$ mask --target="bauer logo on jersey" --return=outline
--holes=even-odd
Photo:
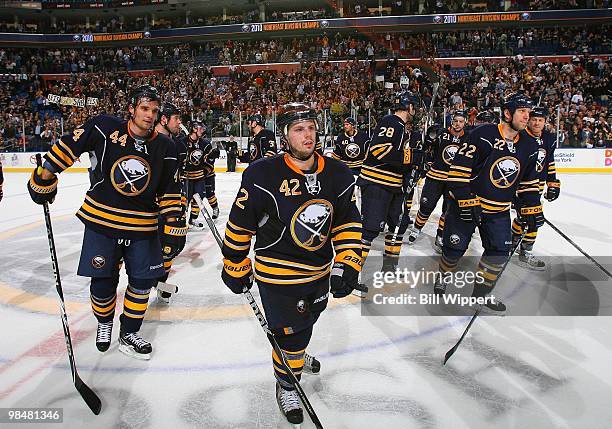
[[[519,176],[520,170],[520,163],[515,157],[506,156],[495,161],[491,167],[490,174],[490,180],[497,188],[509,188],[514,184]]]
[[[135,196],[139,195],[146,190],[151,178],[150,171],[150,167],[146,160],[140,157],[132,155],[123,157],[116,161],[111,170],[111,180],[114,187],[119,193],[128,196]]]
[[[454,158],[459,148],[458,145],[447,145],[443,151],[442,156],[443,161],[448,165],[451,165]]]
[[[202,159],[203,155],[203,154],[202,150],[198,149],[191,151],[189,155],[189,162],[193,165],[199,165]]]
[[[538,148],[538,153],[536,165],[536,170],[539,174],[540,173],[544,170],[544,164],[546,157],[546,150],[543,148]]]
[[[360,146],[354,143],[349,143],[346,147],[346,153],[347,157],[352,159],[357,158],[360,154]]]
[[[292,219],[291,226],[291,234],[296,244],[301,247],[310,251],[314,251],[320,249],[327,241],[331,230],[333,215],[333,206],[329,201],[321,199],[317,199],[308,201],[298,208]]]

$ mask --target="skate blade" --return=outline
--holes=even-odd
[[[138,353],[130,346],[128,346],[121,344],[119,346],[119,351],[123,353],[128,356],[132,357],[139,360],[150,360],[151,356],[151,353],[147,354],[144,354]]]
[[[356,289],[355,289],[350,293],[353,295],[359,297],[359,298],[364,299],[367,297],[367,293],[365,293]]]

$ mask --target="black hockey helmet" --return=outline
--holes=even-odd
[[[343,122],[346,123],[348,123],[354,127],[358,126],[357,125],[357,122],[353,117],[349,116],[345,118]]]
[[[318,129],[317,117],[316,112],[305,104],[301,103],[290,103],[282,106],[277,121],[277,127],[281,134],[286,137],[289,125],[298,122],[313,120]]]
[[[411,91],[407,90],[403,90],[395,94],[392,104],[392,110],[409,110],[409,106],[413,105],[416,110],[420,103],[419,97]]]
[[[481,111],[475,117],[476,121],[483,123],[489,123],[494,124],[498,122],[498,119],[496,114],[490,111]]]
[[[161,98],[159,93],[157,89],[150,85],[143,85],[136,88],[130,93],[129,100],[130,105],[136,107],[141,99],[147,99],[150,101],[156,101],[161,104]]]
[[[254,114],[250,115],[247,119],[247,122],[256,122],[256,124],[261,126],[264,127],[265,127],[265,121],[262,114],[257,113],[259,114]]]
[[[533,109],[533,103],[530,98],[523,94],[519,93],[512,93],[505,98],[502,107],[502,112],[507,109],[513,115],[516,110],[520,108],[526,108]]]
[[[468,116],[468,114],[463,110],[457,110],[452,116],[453,120],[456,117],[462,117],[467,120]]]
[[[546,119],[549,115],[549,113],[548,109],[544,106],[536,106],[538,107],[534,107],[530,113],[530,117],[541,117]]]
[[[198,127],[199,128],[202,128],[204,132],[206,131],[206,127],[201,121],[195,120],[190,122],[190,132],[197,132]]]
[[[174,104],[169,102],[164,102],[161,107],[158,114],[158,121],[161,121],[162,116],[164,116],[169,120],[172,115],[180,114],[181,113],[179,108]]]

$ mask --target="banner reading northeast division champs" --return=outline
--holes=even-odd
[[[98,106],[98,98],[92,97],[83,98],[69,97],[61,96],[53,94],[48,94],[47,99],[48,103],[52,103],[60,105],[68,105],[75,106],[83,108],[86,106]]]

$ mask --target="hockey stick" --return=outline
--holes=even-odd
[[[70,363],[73,382],[76,389],[94,414],[97,415],[101,412],[101,400],[93,390],[83,382],[78,374],[76,366],[72,344],[62,288],[60,274],[53,233],[49,208],[49,204],[45,202],[43,208],[51,257],[52,264],[56,285],[56,289],[59,297],[61,317],[65,339],[67,351]],[[42,165],[42,159],[40,154],[36,154],[37,167]]]
[[[547,224],[573,246],[588,259],[596,265],[600,269],[612,279],[612,274],[599,263],[595,259],[589,255],[581,248],[571,239],[554,225],[549,220],[545,219],[545,223]]]
[[[316,428],[322,429],[323,427],[320,421],[295,375],[292,370],[274,335],[271,331],[266,320],[254,298],[250,291],[245,287],[243,291],[243,295],[246,299],[253,311],[274,350],[281,361],[286,372],[297,392],[300,399]],[[223,241],[207,209],[203,204],[201,197],[197,194],[193,195],[200,208],[206,221],[209,226],[220,249],[223,247]]]
[[[479,305],[463,333],[455,345],[450,349],[446,353],[443,360],[443,366],[449,360],[456,351],[460,345],[474,322],[480,313],[483,305]],[[520,245],[526,233],[526,229],[524,229],[519,239],[512,249],[500,272],[491,288],[492,289],[494,288],[514,254]]]

